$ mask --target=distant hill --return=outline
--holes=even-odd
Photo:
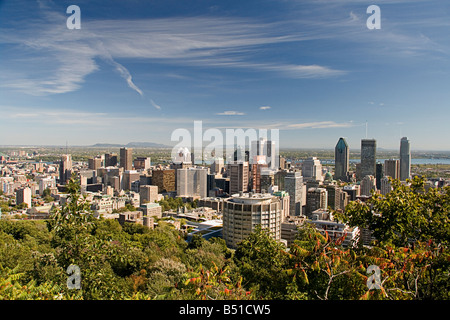
[[[173,147],[167,145],[150,142],[131,142],[125,145],[121,144],[98,143],[90,146],[93,147],[106,147],[110,148],[115,147],[121,148],[119,147],[139,148],[171,148]]]

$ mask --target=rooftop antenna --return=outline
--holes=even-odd
[[[366,119],[365,126],[365,132],[366,130],[365,137],[367,140],[368,136],[368,123]]]
[[[66,154],[68,154],[68,143],[66,139]]]

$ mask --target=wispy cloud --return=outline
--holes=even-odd
[[[217,115],[234,116],[240,116],[245,115],[245,113],[236,111],[223,111],[225,112],[217,113],[215,114]]]
[[[272,108],[269,106],[262,106],[258,109],[263,110],[267,110]]]
[[[318,122],[310,122],[300,123],[288,124],[287,127],[291,129],[314,129],[333,128],[345,128],[355,126],[354,122],[349,122],[339,123],[332,121],[322,121]]]
[[[6,69],[7,76],[0,78],[0,86],[14,89],[34,95],[44,95],[69,92],[77,90],[82,86],[87,76],[100,68],[96,60],[101,59],[111,65],[126,82],[129,87],[143,97],[144,91],[133,81],[133,77],[125,65],[117,61],[121,59],[152,59],[159,62],[180,65],[226,68],[242,68],[265,72],[278,72],[282,77],[303,78],[327,77],[342,75],[345,71],[315,64],[296,64],[279,61],[254,61],[252,52],[256,49],[269,44],[283,43],[308,39],[305,35],[292,33],[284,22],[264,23],[256,20],[227,17],[185,17],[132,20],[83,20],[81,30],[68,30],[62,22],[68,17],[51,10],[51,2],[40,5],[40,10],[33,21],[15,25],[14,29],[3,28],[0,37],[0,44],[5,43],[22,48],[23,67],[14,69]],[[41,59],[31,62],[37,56]]]
[[[150,102],[153,107],[159,110],[161,110],[161,106],[158,105],[151,99],[150,98]]]

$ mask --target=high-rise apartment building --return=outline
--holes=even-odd
[[[123,167],[125,171],[134,169],[132,167],[132,155],[133,149],[131,148],[120,148],[120,167]]]
[[[66,154],[61,156],[61,158],[59,170],[59,183],[63,185],[67,183],[67,181],[71,178],[72,170],[72,161],[71,156],[70,154]]]
[[[237,248],[238,243],[246,238],[254,231],[256,226],[259,225],[264,229],[268,229],[273,238],[279,241],[281,238],[281,231],[282,215],[281,200],[277,197],[269,194],[247,193],[237,194],[224,201],[223,216],[223,238],[229,248]]]
[[[406,138],[408,137],[404,137],[401,139],[400,146],[400,181],[404,181],[411,178],[411,158],[410,141]]]
[[[298,216],[302,214],[302,205],[303,205],[302,201],[303,195],[302,196],[303,188],[303,179],[302,175],[300,171],[294,171],[292,172],[286,172],[284,179],[284,190],[289,194],[290,198],[289,215],[292,216]]]
[[[370,175],[375,177],[376,173],[376,139],[361,139],[361,159],[360,174],[360,178],[364,178],[365,176]]]
[[[337,143],[335,149],[335,173],[334,177],[337,181],[338,180],[346,181],[347,179],[349,168],[349,147],[345,139],[341,137]]]
[[[400,160],[396,159],[388,159],[386,160],[385,161],[384,170],[384,174],[385,176],[389,176],[393,179],[399,179],[400,177]]]
[[[21,188],[17,189],[16,194],[16,203],[19,204],[26,203],[29,209],[32,205],[32,192],[30,188],[28,187],[23,187],[25,188]]]
[[[246,161],[244,162],[239,162],[229,163],[227,172],[230,179],[230,195],[232,195],[241,192],[247,192],[249,183],[249,165]]]

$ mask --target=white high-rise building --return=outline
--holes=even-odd
[[[289,194],[290,198],[290,202],[289,213],[290,216],[298,216],[302,214],[303,183],[303,179],[302,175],[300,171],[294,172],[288,172],[284,179],[284,187],[285,191]]]
[[[273,238],[279,241],[281,238],[282,208],[281,201],[278,197],[268,194],[254,193],[242,193],[235,195],[224,201],[223,216],[223,237],[228,247],[234,248],[254,231],[256,226],[260,224],[263,229],[268,229]]]
[[[380,193],[383,195],[385,195],[391,191],[392,191],[392,187],[388,176],[386,176],[381,179],[381,186]]]

